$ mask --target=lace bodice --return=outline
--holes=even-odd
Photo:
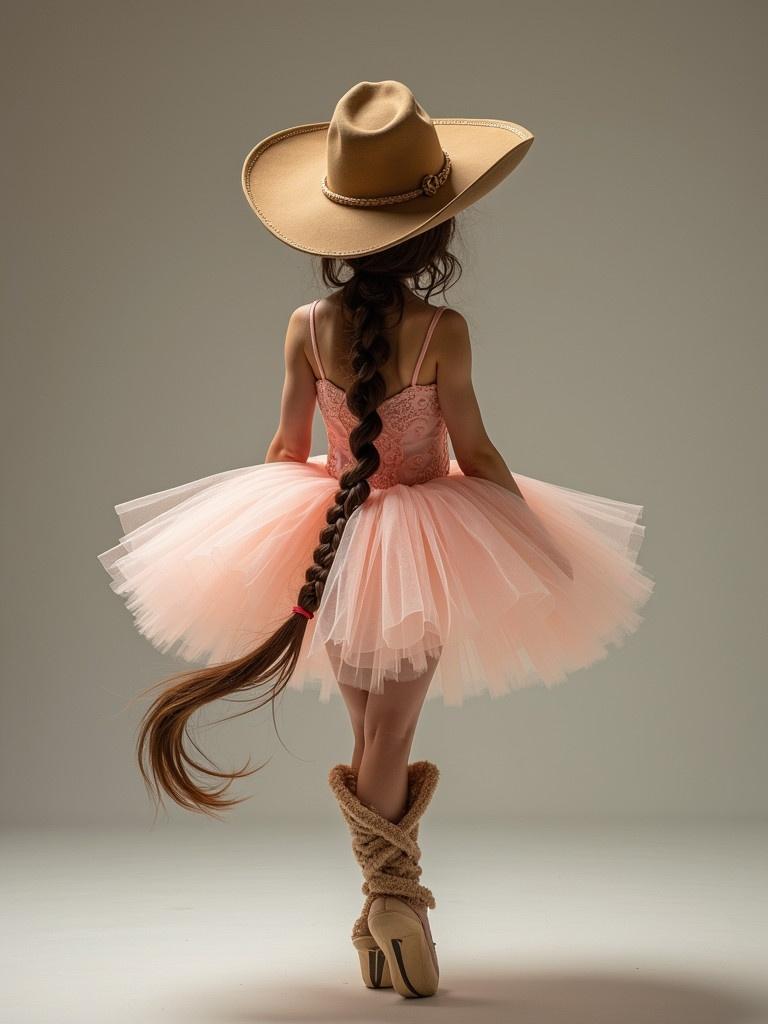
[[[430,322],[409,386],[386,399],[377,409],[384,427],[374,443],[381,456],[380,468],[368,479],[373,488],[386,488],[398,484],[414,484],[424,482],[435,477],[448,475],[450,465],[447,430],[439,404],[436,383],[418,385],[416,379],[438,318],[446,307],[438,307]],[[330,475],[339,478],[355,461],[349,449],[349,434],[358,421],[346,404],[346,392],[326,378],[317,343],[314,319],[316,301],[311,305],[310,320],[313,350],[321,376],[316,382],[318,401],[328,436],[327,468]]]

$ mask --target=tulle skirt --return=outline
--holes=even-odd
[[[405,685],[428,669],[434,671],[426,699],[441,696],[446,705],[461,705],[467,696],[488,693],[494,697],[534,683],[550,686],[602,658],[636,629],[655,582],[636,562],[645,529],[640,522],[643,506],[590,494],[513,473],[526,501],[496,483],[464,475],[452,459],[449,474],[423,483],[372,490],[368,500],[351,515],[335,557],[318,610],[307,626],[297,668],[287,685],[295,689],[315,688],[324,703],[338,690],[338,681],[379,694],[387,685]],[[156,647],[205,666],[236,658],[253,649],[290,615],[338,486],[319,454],[305,463],[276,462],[229,470],[115,506],[124,534],[117,545],[97,556],[133,616],[138,630]],[[553,560],[534,523],[542,524],[549,538],[572,564],[572,579]]]

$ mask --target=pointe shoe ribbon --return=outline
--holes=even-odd
[[[362,910],[353,927],[352,937],[368,934],[367,917],[372,903],[377,896],[392,895],[414,905],[437,906],[431,890],[419,882],[422,871],[420,863],[421,850],[417,841],[419,822],[433,795],[439,776],[438,766],[428,761],[417,761],[408,765],[408,786],[407,809],[397,823],[391,822],[357,797],[357,774],[349,765],[339,764],[330,769],[328,781],[352,834],[352,848],[364,876],[362,892],[367,896]]]

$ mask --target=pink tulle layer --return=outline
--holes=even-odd
[[[350,516],[317,613],[308,624],[297,669],[287,685],[296,689],[317,688],[322,702],[339,693],[338,681],[377,693],[389,684],[402,685],[437,662],[426,699],[441,696],[445,704],[461,705],[466,697],[486,692],[496,696],[530,684],[558,684],[570,673],[600,659],[637,629],[655,582],[636,563],[645,528],[640,522],[643,507],[514,474],[526,501],[496,483],[464,475],[452,459],[449,476],[377,490]],[[111,588],[124,598],[140,632],[162,651],[172,650],[185,660],[210,664],[242,656],[290,615],[338,485],[320,454],[306,463],[280,462],[230,470],[115,506],[125,534],[117,545],[97,557],[112,578]],[[560,569],[540,543],[537,522],[571,563],[573,580]]]

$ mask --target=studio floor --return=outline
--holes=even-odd
[[[392,990],[368,991],[362,984],[348,932],[362,902],[358,870],[341,821],[307,829],[277,823],[251,829],[230,824],[158,825],[144,830],[9,831],[4,837],[2,871],[2,1024],[177,1024],[323,1022],[346,1024],[385,1021],[513,1022],[525,1024],[768,1024],[768,829],[745,825],[655,825],[479,827],[421,823],[423,882],[433,889],[438,905],[430,914],[441,967],[441,988],[432,999],[404,1000]]]

